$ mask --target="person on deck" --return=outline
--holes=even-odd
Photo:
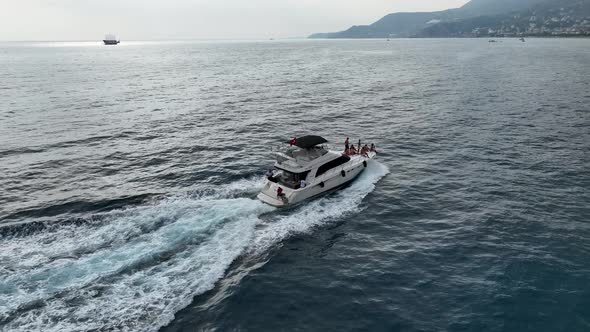
[[[360,153],[362,153],[360,154],[366,157],[368,157],[369,148],[367,144],[365,144],[362,148]]]
[[[305,180],[301,180],[300,182],[300,186],[298,187],[302,188],[305,188],[306,186],[306,182]]]
[[[377,152],[376,149],[375,145],[376,144],[372,143],[370,149],[371,152]]]
[[[278,181],[277,178],[274,177],[274,171],[271,169],[269,169],[265,174],[268,181],[275,183],[279,182]]]
[[[349,146],[349,137],[347,137],[345,141],[345,153],[348,154]]]
[[[357,150],[355,149],[354,145],[351,145],[350,149],[349,150],[349,155],[353,155],[357,154]]]

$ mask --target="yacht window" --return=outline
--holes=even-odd
[[[350,157],[345,155],[343,155],[338,158],[331,161],[319,167],[317,173],[316,172],[316,177],[328,171],[329,170],[339,166],[346,163],[350,161]]]

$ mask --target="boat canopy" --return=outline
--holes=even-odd
[[[310,135],[306,135],[308,136],[304,136],[296,138],[295,143],[296,146],[303,149],[309,149],[317,145],[322,144],[328,142],[326,139],[320,136]]]

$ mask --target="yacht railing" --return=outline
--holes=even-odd
[[[270,147],[271,152],[279,152],[288,155],[292,154],[295,151],[299,150],[300,148],[295,146],[291,146],[283,144],[278,144],[280,145],[274,145]],[[338,151],[342,150],[343,152],[343,149],[334,149],[332,145],[328,144],[322,144],[317,146],[325,150],[334,150]]]
[[[291,146],[285,147],[285,145],[271,146],[271,153],[277,160],[280,164],[286,162],[293,162],[294,164],[290,166],[294,167],[302,162],[305,163],[322,156],[330,150],[330,146],[326,145],[318,145],[316,149],[312,149],[310,152],[295,146]]]

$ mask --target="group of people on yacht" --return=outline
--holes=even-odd
[[[343,154],[350,156],[359,154],[363,156],[368,157],[368,152],[377,152],[376,149],[375,144],[372,143],[370,147],[366,144],[365,145],[361,147],[361,141],[359,138],[358,145],[358,149],[357,147],[356,149],[354,144],[350,144],[349,137],[347,137],[345,141],[345,149]]]

